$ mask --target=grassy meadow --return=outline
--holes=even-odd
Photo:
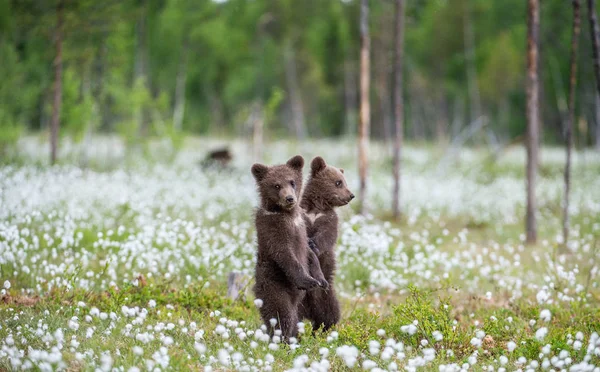
[[[537,246],[524,245],[525,153],[519,146],[495,155],[484,149],[465,149],[455,152],[428,145],[409,145],[404,151],[402,190],[403,219],[398,222],[391,219],[391,154],[388,146],[372,143],[367,203],[369,212],[365,217],[355,214],[355,202],[338,210],[341,223],[337,248],[338,264],[336,287],[343,305],[342,321],[330,332],[313,331],[307,321],[296,343],[283,344],[265,335],[249,284],[245,295],[233,301],[227,297],[227,277],[233,270],[252,278],[256,246],[252,215],[258,198],[250,171],[252,147],[243,141],[213,139],[189,139],[178,154],[161,142],[135,151],[127,151],[116,138],[98,138],[86,147],[65,145],[60,166],[45,166],[46,148],[37,138],[22,139],[18,161],[0,166],[0,370],[90,370],[319,371],[368,370],[511,371],[541,370],[600,371],[600,153],[589,151],[574,153],[571,205],[571,239],[564,245],[561,226],[564,150],[543,147],[537,188],[539,239]],[[299,152],[307,162],[319,154],[330,164],[344,168],[350,188],[358,195],[356,142],[319,140],[302,143],[279,141],[270,144],[263,157],[266,164],[282,163]],[[235,157],[230,168],[224,170],[204,169],[199,164],[207,151],[229,143]]]

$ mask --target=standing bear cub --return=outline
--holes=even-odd
[[[254,290],[256,298],[264,301],[259,311],[272,336],[275,328],[280,328],[284,339],[297,336],[298,311],[300,303],[308,290],[318,287],[327,287],[328,285],[319,266],[317,257],[308,245],[305,225],[299,202],[302,185],[302,170],[305,160],[300,156],[295,156],[283,165],[268,166],[254,163],[251,170],[256,181],[260,198],[260,203],[255,216],[258,246]],[[272,325],[272,318],[277,321],[277,326]]]
[[[348,188],[343,174],[343,170],[327,165],[322,157],[315,157],[311,163],[311,172],[301,202],[301,206],[305,213],[304,216],[310,245],[317,255],[320,267],[329,285],[329,289],[319,289],[307,293],[300,305],[300,317],[310,319],[315,330],[321,327],[326,331],[338,322],[341,316],[340,306],[333,285],[336,264],[335,253],[335,246],[338,236],[338,217],[334,208],[348,204],[355,197]]]

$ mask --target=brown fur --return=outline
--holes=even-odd
[[[308,247],[306,228],[299,205],[302,183],[302,170],[304,163],[302,156],[294,156],[285,165],[267,166],[255,163],[251,168],[257,184],[261,202],[255,217],[258,245],[254,291],[257,298],[262,299],[263,304],[260,309],[261,317],[273,334],[273,330],[270,324],[270,319],[275,318],[284,338],[295,337],[297,333],[298,308],[307,290],[320,286],[327,287],[328,283],[324,278],[314,252]]]
[[[334,288],[334,279],[336,266],[335,253],[335,246],[338,236],[338,217],[334,208],[348,204],[355,197],[348,188],[343,174],[343,170],[327,165],[321,157],[315,157],[311,163],[311,173],[304,192],[301,202],[307,227],[307,236],[311,242],[311,246],[317,253],[321,270],[329,284],[329,289],[319,289],[307,293],[300,305],[300,316],[311,320],[314,330],[321,327],[325,330],[339,322],[341,315],[340,306]]]

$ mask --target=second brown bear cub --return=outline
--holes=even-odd
[[[338,236],[338,217],[334,208],[348,204],[355,197],[348,188],[343,174],[343,170],[327,165],[322,157],[315,157],[311,163],[311,172],[301,202],[301,206],[305,213],[305,222],[307,226],[307,234],[313,250],[317,253],[321,269],[329,285],[329,289],[317,289],[307,293],[300,305],[300,317],[310,319],[315,330],[321,327],[325,330],[336,324],[340,319],[341,315],[340,307],[333,284],[336,264],[335,255],[335,246]]]
[[[299,204],[302,186],[302,170],[305,160],[300,156],[294,156],[285,165],[268,166],[254,163],[251,170],[257,184],[260,197],[260,205],[256,212],[255,219],[258,244],[254,290],[256,298],[263,301],[260,311],[263,320],[272,334],[275,328],[280,328],[285,339],[297,336],[297,329],[299,305],[308,290],[318,287],[327,287],[328,285],[319,266],[317,257],[308,245],[305,222]],[[274,328],[270,320],[275,319],[278,323]]]

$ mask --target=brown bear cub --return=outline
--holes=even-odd
[[[300,317],[311,320],[314,330],[322,327],[327,330],[338,322],[341,316],[340,306],[333,285],[336,264],[335,253],[335,246],[338,236],[338,217],[334,208],[348,204],[355,197],[348,188],[343,174],[343,170],[327,165],[322,157],[315,157],[311,163],[311,172],[301,202],[301,206],[305,213],[304,216],[310,245],[318,257],[321,269],[329,285],[329,289],[319,289],[307,293],[300,306]]]
[[[299,306],[307,290],[328,285],[318,264],[318,259],[308,245],[305,224],[299,202],[302,185],[302,170],[305,160],[300,156],[295,156],[283,165],[268,166],[254,163],[251,170],[256,181],[260,197],[260,203],[255,216],[258,246],[254,290],[256,298],[264,301],[259,311],[272,336],[276,327],[280,329],[285,340],[297,335],[298,312]],[[272,326],[272,318],[277,321],[276,326]]]

